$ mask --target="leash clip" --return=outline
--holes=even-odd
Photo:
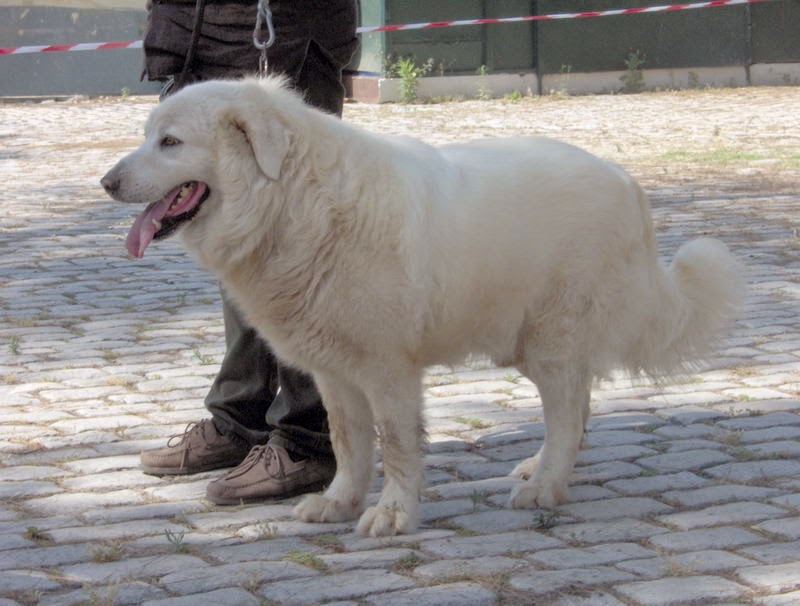
[[[267,49],[273,45],[276,37],[272,19],[272,12],[269,5],[269,0],[258,0],[257,11],[255,27],[253,33],[253,45],[260,51],[259,64],[259,76],[264,77],[267,72],[268,63],[267,54]],[[262,41],[261,36],[262,24],[266,23],[267,33],[267,39]]]

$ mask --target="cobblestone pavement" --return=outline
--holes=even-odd
[[[708,369],[667,386],[621,379],[602,383],[594,393],[588,442],[573,477],[570,502],[552,512],[507,510],[502,506],[513,481],[505,475],[543,440],[542,414],[536,389],[516,372],[476,361],[462,367],[430,369],[425,396],[431,436],[422,529],[415,535],[380,540],[355,536],[352,523],[313,525],[291,520],[291,501],[216,508],[203,500],[206,483],[220,472],[162,480],[139,472],[138,453],[165,440],[205,414],[201,403],[223,354],[219,299],[214,279],[197,268],[175,239],[156,245],[141,262],[125,257],[123,240],[133,209],[107,201],[97,181],[119,156],[136,145],[153,98],[109,99],[0,105],[0,580],[0,604],[294,605],[319,604],[391,606],[525,604],[559,605],[800,604],[800,297],[798,243],[799,89],[782,88],[462,103],[407,107],[349,105],[345,118],[382,130],[409,133],[437,142],[514,132],[551,134],[628,165],[652,194],[661,249],[666,259],[683,240],[706,232],[725,239],[747,266],[748,307]]]

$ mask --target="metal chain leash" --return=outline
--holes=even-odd
[[[274,44],[276,38],[272,20],[272,13],[269,4],[269,0],[258,0],[256,20],[255,27],[253,33],[253,44],[260,51],[258,77],[266,77],[268,65],[267,50]],[[267,33],[267,40],[262,40],[261,35],[262,25],[266,23]]]

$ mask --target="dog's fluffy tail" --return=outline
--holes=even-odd
[[[744,285],[741,266],[721,241],[709,238],[699,238],[681,246],[669,268],[658,265],[651,301],[655,312],[636,340],[633,347],[629,352],[628,367],[657,378],[687,372],[696,368],[711,352],[740,308],[743,299]]]

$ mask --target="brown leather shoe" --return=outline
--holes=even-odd
[[[249,445],[242,439],[234,435],[226,435],[219,432],[211,419],[205,419],[198,422],[191,422],[183,433],[170,438],[166,447],[143,452],[140,457],[142,469],[145,473],[158,476],[192,474],[215,469],[234,466],[241,462],[248,453]],[[172,443],[177,439],[177,443]]]
[[[222,477],[209,483],[207,490],[207,499],[218,505],[232,505],[269,498],[285,498],[321,489],[329,483],[335,474],[335,466],[332,462],[309,459],[298,461],[292,461],[287,450],[281,446],[263,445],[253,447],[242,463]]]

